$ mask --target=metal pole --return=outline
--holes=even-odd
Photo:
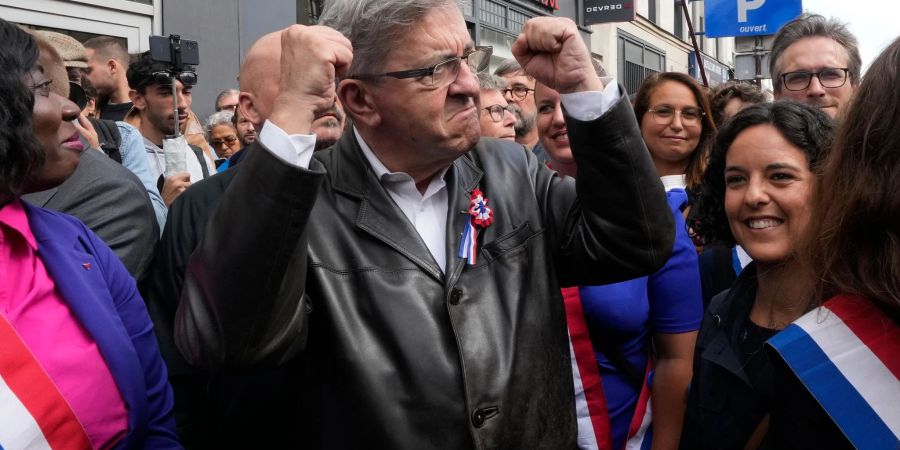
[[[692,20],[688,10],[687,4],[688,0],[680,0],[679,2],[683,9],[684,14],[695,52],[698,66],[704,86],[709,87],[708,81],[703,62],[702,54],[699,47],[696,37],[693,30]]]
[[[174,72],[170,74],[171,76],[171,81],[174,113],[173,117],[175,126],[174,129],[175,131],[173,136],[178,137],[182,134],[180,132],[178,108],[177,89],[176,79],[176,75]]]

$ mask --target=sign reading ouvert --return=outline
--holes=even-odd
[[[584,0],[584,25],[588,26],[593,24],[615,22],[625,22],[635,20],[635,12],[634,1],[614,0]]]

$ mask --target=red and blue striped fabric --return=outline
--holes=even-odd
[[[612,437],[606,402],[598,366],[582,308],[578,287],[562,288],[567,317],[576,399],[576,414],[578,429],[578,449],[612,450]]]
[[[91,445],[86,433],[70,407],[46,373],[4,316],[0,314],[0,363],[0,450],[34,449],[77,450],[91,449]]]
[[[775,349],[854,446],[858,449],[900,449],[900,327],[867,300],[852,296],[838,296],[799,319],[768,341]]]
[[[643,384],[629,431],[625,449],[628,450],[649,450],[652,446],[652,405],[650,401],[651,393],[650,385],[652,381],[651,377],[653,364],[652,366],[652,360],[648,362]]]

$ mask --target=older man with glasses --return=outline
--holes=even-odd
[[[671,253],[674,228],[663,190],[644,145],[632,109],[620,86],[598,79],[576,24],[569,19],[544,17],[528,21],[512,49],[528,74],[562,93],[574,155],[586,173],[576,182],[547,169],[517,143],[480,137],[477,73],[487,67],[488,49],[474,46],[456,0],[334,0],[327,3],[316,27],[292,26],[279,34],[282,55],[279,91],[267,121],[206,226],[206,234],[190,260],[176,320],[176,342],[189,363],[212,370],[244,370],[298,364],[296,399],[306,419],[296,424],[296,433],[308,440],[308,448],[482,448],[575,448],[576,442],[575,400],[560,285],[601,284],[643,275],[660,267]],[[311,128],[317,114],[332,107],[338,96],[353,125],[332,148],[316,152]]]
[[[480,88],[479,99],[479,115],[482,137],[491,137],[515,141],[516,107],[507,103],[502,90],[506,89],[506,82],[500,77],[484,73],[477,73]]]
[[[860,82],[862,65],[857,40],[842,23],[834,19],[827,19],[820,15],[806,13],[782,27],[776,35],[770,57],[770,71],[772,76],[775,100],[785,99],[799,101],[819,108],[833,118],[839,117],[840,112],[848,105],[856,88]]]

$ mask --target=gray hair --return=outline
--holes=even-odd
[[[209,134],[216,126],[223,125],[227,125],[233,128],[235,128],[233,121],[234,112],[230,110],[224,110],[212,114],[208,117],[204,128],[208,139],[209,139]]]
[[[218,109],[220,101],[226,96],[231,95],[236,95],[240,93],[241,92],[237,89],[228,89],[223,91],[218,94],[215,100],[215,108]]]
[[[862,64],[857,41],[854,35],[850,33],[845,24],[833,18],[828,19],[818,14],[805,13],[786,24],[776,34],[770,56],[770,72],[773,82],[774,93],[780,93],[781,87],[781,58],[785,50],[791,45],[801,39],[820,36],[829,38],[835,41],[845,49],[847,54],[850,79],[853,85],[858,85],[860,81]]]
[[[496,90],[501,92],[507,88],[507,84],[504,79],[496,75],[492,75],[484,72],[479,72],[477,76],[479,84],[481,90]]]
[[[494,75],[502,77],[507,75],[511,75],[522,74],[527,76],[531,78],[522,68],[518,62],[513,58],[501,60],[501,62],[494,71]]]
[[[445,6],[459,7],[458,0],[330,0],[325,6],[319,19],[319,24],[328,26],[340,32],[349,39],[353,47],[353,60],[349,71],[350,75],[370,74],[380,72],[392,49],[396,48],[397,43],[408,39],[406,32],[433,9]]]

